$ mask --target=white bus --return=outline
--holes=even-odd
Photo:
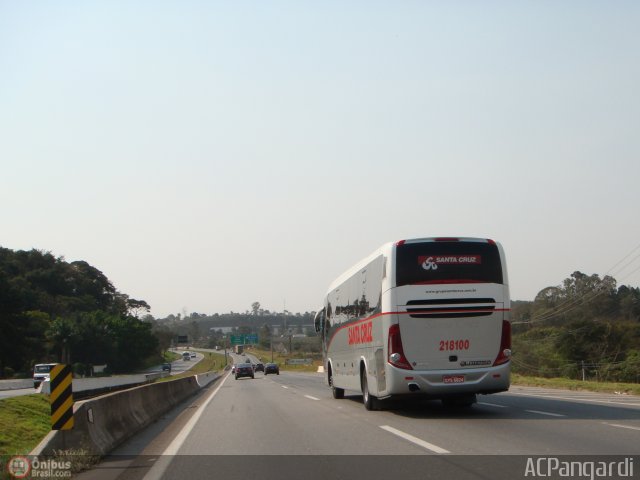
[[[315,330],[321,334],[326,378],[335,398],[343,398],[345,390],[361,391],[367,410],[379,408],[381,400],[391,397],[412,396],[440,399],[447,405],[468,406],[476,402],[476,395],[495,393],[508,390],[510,383],[511,331],[509,319],[510,303],[506,266],[503,248],[498,243],[488,239],[447,237],[412,239],[386,244],[347,271],[330,285],[322,307],[315,317]]]

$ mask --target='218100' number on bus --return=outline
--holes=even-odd
[[[440,340],[440,346],[439,350],[442,351],[468,350],[470,347],[470,341],[467,339],[463,340]]]

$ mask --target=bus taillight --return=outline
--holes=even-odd
[[[501,365],[509,361],[511,357],[511,325],[509,321],[503,320],[502,326],[502,330],[500,350],[493,364],[493,366]]]
[[[402,344],[399,325],[395,324],[389,328],[388,339],[388,359],[389,363],[396,367],[404,369],[412,369],[404,354]]]

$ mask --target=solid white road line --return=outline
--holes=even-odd
[[[445,454],[452,453],[447,450],[418,438],[387,425],[382,425],[380,428],[411,442],[419,446],[439,454]]]
[[[536,414],[549,416],[556,417],[566,417],[566,415],[559,414],[547,412],[540,411],[534,410],[524,410],[527,412]]]
[[[172,459],[177,453],[207,407],[212,400],[223,385],[229,376],[228,374],[220,383],[217,388],[213,391],[204,403],[200,406],[196,412],[184,426],[145,476],[143,480],[158,480],[162,478]]]
[[[616,424],[609,423],[603,422],[603,424],[614,427],[621,428],[629,429],[634,430],[640,431],[640,427],[636,427],[624,425]]]
[[[312,396],[310,395],[304,395],[304,397],[312,400],[318,401],[321,399]]]

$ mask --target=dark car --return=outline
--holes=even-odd
[[[243,363],[242,364],[238,364],[236,367],[235,374],[235,378],[236,380],[241,377],[249,377],[254,378],[254,370],[252,364]]]
[[[267,363],[264,367],[264,375],[266,375],[270,373],[279,375],[279,367],[277,364],[273,363]]]
[[[167,371],[171,372],[172,367],[171,364],[172,363],[166,363],[162,364],[162,371]]]
[[[255,365],[255,369],[256,373],[258,371],[264,372],[265,371],[265,367],[263,363],[258,363]]]

